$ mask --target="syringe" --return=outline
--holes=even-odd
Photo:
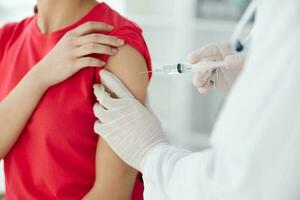
[[[203,71],[212,70],[219,68],[225,67],[225,62],[223,61],[205,61],[195,64],[191,64],[181,63],[175,64],[163,65],[159,67],[156,67],[153,71],[149,71],[143,72],[141,73],[146,73],[151,72],[164,74],[169,75],[186,73],[191,72]]]

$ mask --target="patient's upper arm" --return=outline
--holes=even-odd
[[[97,191],[105,191],[99,196],[107,195],[111,196],[113,193],[115,199],[129,199],[136,179],[137,172],[120,159],[112,150],[106,142],[100,139],[97,150],[96,161],[96,183]],[[147,73],[139,73],[147,70],[147,65],[143,56],[135,49],[129,45],[125,45],[119,49],[117,55],[110,57],[107,63],[106,69],[110,71],[116,75],[127,87],[135,96],[140,101],[144,103],[146,95],[149,78]]]
[[[117,55],[110,57],[107,64],[106,69],[110,71],[118,77],[127,87],[139,101],[144,102],[147,91],[147,88],[149,80],[147,73],[140,73],[147,70],[147,65],[145,60],[143,56],[135,49],[129,45],[126,45],[120,48]]]

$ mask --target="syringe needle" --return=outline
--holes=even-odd
[[[138,72],[141,74],[152,73],[154,71],[144,71],[142,72]]]
[[[140,74],[153,73],[164,73],[164,70],[160,69],[154,69],[156,70],[151,70],[140,72]]]

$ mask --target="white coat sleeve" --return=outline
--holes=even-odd
[[[143,170],[145,185],[145,200],[258,200],[300,200],[300,185],[300,99],[299,85],[300,77],[300,58],[299,54],[300,40],[300,2],[296,0],[264,0],[259,9],[251,53],[245,68],[233,89],[215,126],[211,140],[211,147],[204,152],[190,152],[174,147],[166,145],[157,146],[150,154],[145,163]],[[156,195],[153,199],[152,193]]]

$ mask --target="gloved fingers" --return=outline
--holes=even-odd
[[[217,44],[209,44],[199,49],[197,49],[191,52],[187,57],[187,62],[192,64],[196,64],[196,63],[200,62],[205,59],[206,60],[220,60],[220,58],[222,55],[219,48],[218,48]]]
[[[118,132],[119,136],[123,137],[123,134],[127,134],[129,130],[123,130],[119,128],[122,127],[130,127],[130,123],[132,123],[132,121],[130,121],[130,117],[129,115],[125,115],[121,117],[116,118],[118,119],[105,122],[102,121],[102,117],[100,122],[100,120],[97,120],[94,125],[94,131],[98,134],[104,137],[109,137],[109,136],[114,134]]]
[[[229,55],[235,54],[236,52],[232,47],[230,42],[226,41],[224,41],[216,44],[220,52],[222,52],[224,58]]]
[[[126,106],[119,107],[113,108],[108,110],[104,108],[101,104],[97,103],[96,103],[93,108],[95,116],[103,123],[108,123],[118,119],[119,118],[124,116],[128,116],[132,111],[130,107]]]
[[[108,137],[115,132],[115,129],[117,129],[116,124],[115,126],[107,125],[107,124],[102,122],[99,120],[97,120],[94,124],[94,132],[101,136],[101,137],[106,138]],[[113,130],[112,128],[113,126]]]
[[[204,84],[200,87],[198,87],[198,89],[199,93],[204,94],[205,94],[211,89],[215,87],[216,83],[216,71],[218,70],[209,70],[209,73],[206,73],[205,76],[203,80],[205,80]]]
[[[241,71],[241,68],[230,69],[224,68],[220,68],[217,70],[217,74],[215,75],[216,85],[215,83],[217,89],[225,91],[229,91]]]
[[[98,103],[96,103],[93,108],[94,113],[96,117],[97,117],[99,121],[104,122],[108,121],[107,120],[111,119],[108,113],[108,109],[107,111],[103,106]]]
[[[200,62],[201,58],[202,49],[197,49],[193,51],[187,56],[187,62],[191,64],[195,64],[199,62]]]
[[[216,89],[221,87],[219,86],[223,86],[223,84],[226,84],[226,78],[225,78],[223,73],[225,68],[219,68],[215,70],[214,70],[213,74],[212,74],[210,82],[213,88]]]
[[[225,42],[216,43],[212,43],[205,46],[203,48],[197,49],[191,52],[188,56],[187,61],[192,64],[195,64],[202,61],[204,59],[211,61],[217,61],[224,60],[226,56],[231,55],[237,53],[231,47],[230,43],[227,41],[223,41]]]
[[[105,137],[103,138],[107,137],[110,132],[110,129],[98,120],[98,122],[97,120],[94,124],[94,132],[101,136],[101,137]]]
[[[208,92],[211,88],[210,84],[208,83],[206,84],[202,87],[197,88],[197,89],[200,94],[204,94],[208,93]]]
[[[112,98],[109,93],[106,92],[104,86],[99,84],[96,84],[92,87],[94,87],[94,93],[96,97],[98,102],[104,107],[107,109],[111,109],[112,108],[120,106],[118,104],[118,103],[117,99]]]
[[[104,86],[100,84],[95,84],[93,85],[94,93],[96,97],[99,102],[103,101],[104,98],[109,97],[110,97],[110,93],[109,95],[105,90]]]
[[[128,97],[133,98],[133,96],[132,94],[122,82],[114,75],[106,70],[101,70],[100,73],[101,80],[104,85],[110,90],[118,96],[116,97],[123,98]]]
[[[204,72],[200,71],[196,72],[193,79],[193,83],[195,87],[200,88],[204,86],[208,81],[208,80],[212,74],[212,72],[213,71],[209,70]]]
[[[230,69],[238,69],[243,67],[245,63],[246,57],[246,53],[235,53],[237,54],[230,55],[226,57],[225,58],[225,68]]]
[[[204,94],[206,94],[209,90],[210,88],[211,90],[211,86],[210,82],[206,82],[206,83],[199,87],[196,87],[199,93]]]

